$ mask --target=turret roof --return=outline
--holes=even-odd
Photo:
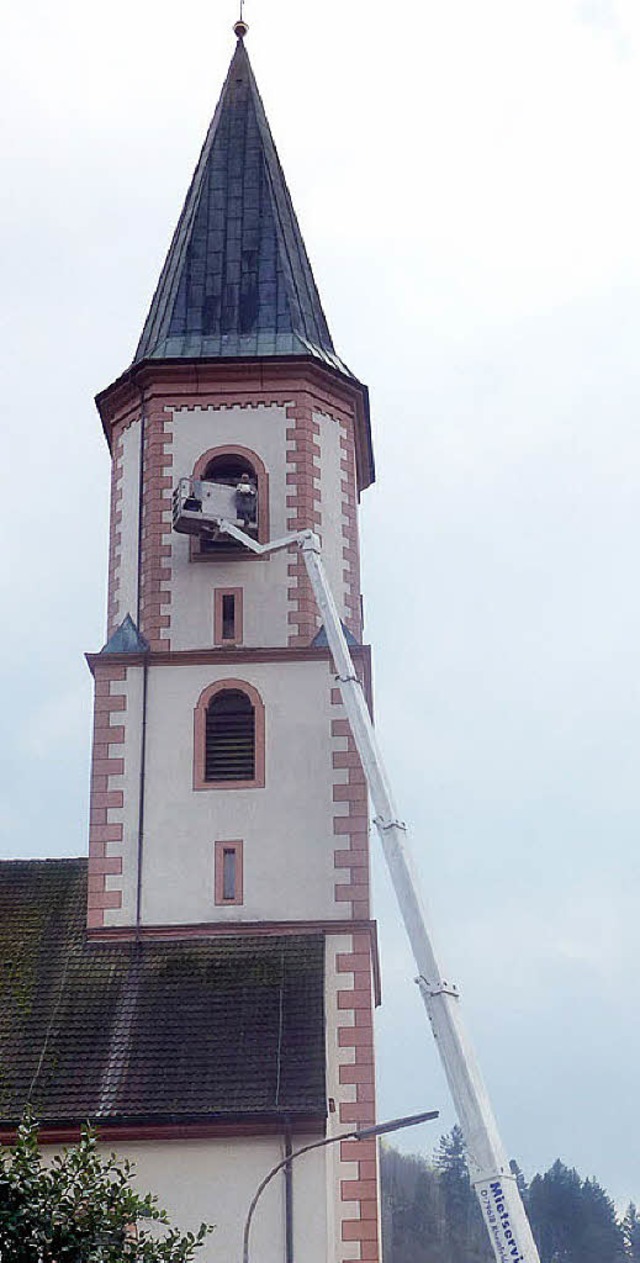
[[[205,141],[134,358],[134,364],[151,359],[311,357],[351,377],[350,372],[336,355],[293,206],[243,39],[239,38],[222,93]]]

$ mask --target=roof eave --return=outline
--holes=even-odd
[[[145,385],[149,383],[155,370],[187,368],[191,370],[198,367],[251,365],[257,367],[276,367],[288,365],[305,365],[328,375],[348,388],[355,400],[358,423],[356,427],[356,449],[359,488],[363,491],[375,481],[375,465],[372,440],[369,389],[345,367],[343,370],[313,355],[304,355],[255,357],[248,360],[244,357],[206,357],[163,359],[151,357],[133,364],[107,387],[96,395],[95,403],[100,416],[107,443],[111,451],[111,419],[118,400],[123,399],[130,388],[137,389],[142,400]]]
[[[44,1144],[63,1144],[72,1142],[79,1137],[83,1127],[89,1125],[97,1131],[101,1140],[109,1142],[143,1140],[167,1141],[217,1139],[236,1137],[281,1134],[284,1127],[296,1135],[317,1130],[324,1134],[328,1113],[326,1107],[318,1108],[290,1109],[258,1113],[214,1114],[192,1115],[186,1118],[173,1115],[153,1115],[50,1119],[43,1119],[39,1128],[39,1143]],[[0,1119],[0,1145],[14,1142],[20,1119]]]

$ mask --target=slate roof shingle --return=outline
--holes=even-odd
[[[0,1124],[17,1122],[29,1098],[42,1124],[81,1122],[172,1122],[325,1117],[323,962],[323,942],[321,936],[242,936],[167,942],[89,942],[85,936],[86,860],[0,862]]]
[[[351,377],[351,373],[336,355],[287,185],[243,40],[239,40],[169,251],[132,364],[150,359],[295,356],[312,357]]]

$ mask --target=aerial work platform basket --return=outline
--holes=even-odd
[[[238,484],[231,485],[183,476],[178,482],[173,493],[173,527],[179,533],[201,536],[214,536],[219,532],[214,520],[220,518],[244,524],[244,529],[251,535],[257,534],[257,495],[253,487],[253,521],[246,521],[244,506],[239,504]]]

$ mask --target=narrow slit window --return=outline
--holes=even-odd
[[[243,637],[243,588],[214,588],[214,644],[220,646],[238,645],[242,643]]]
[[[216,693],[207,707],[205,733],[205,773],[204,778],[206,782],[246,782],[255,780],[255,711],[250,698],[241,690],[231,689]]]
[[[223,594],[222,599],[222,641],[234,641],[236,638],[236,604],[235,595],[229,594]]]
[[[241,905],[243,901],[243,845],[242,841],[225,842],[217,841],[215,845],[215,902],[217,906],[232,905]]]
[[[235,848],[225,847],[223,849],[222,880],[222,896],[224,901],[234,901],[236,897],[237,887],[237,857]]]

